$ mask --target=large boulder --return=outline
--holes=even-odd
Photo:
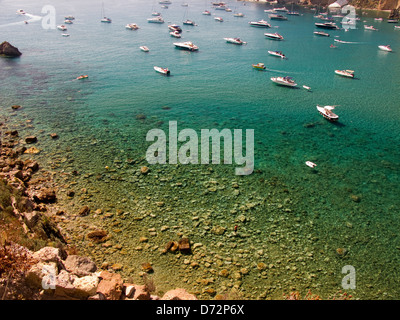
[[[12,46],[9,42],[5,41],[4,42],[0,44],[0,55],[4,55],[10,57],[17,57],[21,56],[22,53],[16,47]]]
[[[107,271],[102,271],[99,276],[101,280],[97,288],[97,293],[98,293],[106,299],[109,300],[119,300],[120,297],[122,293],[123,285],[123,281],[120,274],[111,273]]]
[[[73,255],[69,255],[65,261],[64,260],[64,265],[67,271],[71,272],[79,277],[87,276],[96,271],[97,269],[96,265],[90,258],[83,256]]]

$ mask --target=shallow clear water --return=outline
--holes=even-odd
[[[102,225],[113,233],[112,244],[123,245],[123,255],[119,248],[89,247],[85,240],[78,242],[84,252],[92,254],[98,262],[122,262],[125,276],[138,277],[141,262],[152,261],[160,291],[179,285],[198,293],[204,298],[230,293],[247,298],[278,298],[292,290],[312,291],[326,298],[341,289],[342,266],[353,265],[357,273],[357,288],[349,291],[356,297],[367,299],[398,299],[399,227],[399,132],[400,110],[398,106],[400,34],[390,23],[373,21],[374,11],[362,17],[355,31],[329,31],[331,38],[313,36],[315,19],[311,11],[300,8],[302,16],[291,16],[288,21],[271,21],[274,28],[269,30],[250,27],[247,22],[268,18],[264,5],[230,2],[231,10],[245,13],[245,18],[233,17],[232,13],[211,9],[213,16],[205,16],[200,13],[209,6],[205,1],[188,1],[189,7],[182,7],[177,0],[167,9],[161,9],[157,1],[104,1],[106,13],[114,21],[110,24],[100,24],[101,1],[55,3],[58,25],[66,14],[77,18],[68,28],[69,38],[63,38],[60,30],[44,30],[39,22],[16,24],[24,19],[14,13],[21,8],[34,15],[41,15],[41,8],[51,2],[0,1],[0,40],[7,40],[24,52],[20,59],[0,59],[1,114],[17,125],[21,134],[35,134],[40,138],[37,146],[42,152],[36,156],[45,167],[58,172],[60,203],[73,214],[85,203],[114,215],[108,219],[103,215],[79,218],[80,228]],[[145,152],[150,143],[145,140],[148,129],[161,128],[168,132],[168,121],[178,121],[178,129],[193,128],[200,134],[200,129],[255,129],[255,172],[249,176],[234,176],[234,165],[153,165],[148,176],[138,174],[140,166],[146,165]],[[183,26],[183,40],[193,42],[201,48],[198,52],[186,52],[175,49],[167,27],[171,23],[181,24],[186,17],[194,20],[198,26]],[[176,240],[183,234],[196,243],[201,243],[192,256],[166,255],[159,252],[169,240]],[[337,105],[340,122],[332,125],[316,112],[316,104]],[[269,78],[277,75],[292,76],[300,86],[299,90],[276,86]],[[167,22],[161,25],[146,23],[152,11],[160,11]],[[353,69],[357,79],[342,78],[334,74],[334,69]],[[241,37],[248,45],[238,46],[224,42],[223,37]],[[286,40],[278,42],[266,39],[263,32],[281,33]],[[155,65],[170,68],[172,76],[165,77],[153,71]],[[266,50],[280,50],[289,58],[285,61],[269,55]],[[253,69],[250,64],[264,62],[268,70],[261,72]],[[380,44],[390,44],[395,52],[389,53],[377,50]],[[125,30],[124,26],[132,21],[141,27],[136,31]],[[378,28],[377,32],[363,30],[364,20]],[[20,104],[24,108],[17,113],[9,111],[12,104]],[[71,200],[64,193],[72,188],[79,194]],[[47,135],[56,131],[61,138],[53,142]],[[308,160],[318,163],[314,171],[304,164]],[[216,225],[227,229],[222,235],[214,234]],[[88,74],[90,79],[83,81],[72,80],[82,74]],[[214,22],[213,15],[223,16],[224,23]],[[334,37],[353,43],[341,44],[333,41]],[[150,47],[150,53],[140,51],[141,44]],[[337,254],[337,248],[345,248],[345,256]],[[226,278],[220,274],[225,268],[230,272]],[[311,86],[312,92],[301,89],[302,85]],[[139,242],[141,236],[149,237],[148,242]],[[232,232],[235,225],[239,225],[238,234]],[[150,228],[156,228],[157,235],[151,234]],[[146,115],[143,121],[137,115]],[[24,120],[33,120],[30,126]],[[89,193],[80,192],[85,187]]]

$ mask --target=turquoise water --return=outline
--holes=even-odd
[[[60,203],[74,213],[84,203],[111,213],[118,209],[126,213],[109,219],[93,216],[82,219],[88,226],[116,226],[124,232],[113,232],[113,244],[120,243],[127,252],[103,248],[91,249],[82,241],[82,250],[94,255],[98,262],[123,262],[126,276],[137,278],[141,262],[152,261],[161,291],[178,283],[208,299],[212,288],[219,294],[231,293],[246,298],[278,298],[292,290],[304,292],[309,288],[326,298],[341,289],[342,269],[343,265],[354,265],[357,273],[357,288],[350,291],[353,296],[363,299],[398,299],[399,227],[399,120],[400,31],[394,30],[393,24],[372,20],[378,13],[370,12],[362,17],[355,31],[329,31],[330,38],[313,36],[315,18],[310,10],[298,8],[302,16],[290,16],[288,21],[272,21],[273,30],[249,27],[248,22],[267,18],[264,5],[231,1],[232,11],[244,12],[245,18],[233,17],[233,13],[211,10],[213,16],[205,16],[200,13],[210,7],[206,1],[188,1],[189,7],[182,7],[177,0],[167,9],[162,9],[157,1],[133,1],[104,1],[106,13],[114,21],[110,24],[100,24],[101,1],[40,2],[0,1],[0,39],[9,41],[23,52],[21,59],[0,59],[1,99],[1,114],[17,126],[21,134],[35,134],[40,138],[37,146],[42,152],[35,156],[49,169],[59,173]],[[168,131],[168,121],[178,121],[178,129],[255,129],[255,172],[248,177],[234,176],[234,166],[154,165],[146,178],[137,174],[139,167],[146,165],[145,152],[149,144],[145,139],[148,129],[159,128]],[[54,4],[59,25],[67,14],[77,18],[68,28],[69,38],[62,37],[60,30],[44,30],[39,22],[16,24],[24,19],[14,13],[21,8],[32,15],[41,15],[42,6]],[[182,235],[189,236],[193,242],[203,244],[192,257],[159,254],[165,243]],[[181,24],[186,17],[194,20],[198,26],[183,26],[183,41],[192,41],[201,48],[197,53],[175,50],[167,26],[171,23]],[[341,121],[337,124],[329,123],[316,112],[316,104],[335,105]],[[276,86],[268,78],[278,75],[292,76],[300,86],[299,90]],[[152,11],[160,11],[167,23],[161,25],[146,23]],[[353,69],[357,79],[342,78],[334,74],[334,69]],[[62,195],[70,188],[89,190],[71,200]],[[248,43],[242,47],[226,43],[223,37],[239,37]],[[279,42],[266,39],[263,33],[278,31],[286,40]],[[170,68],[172,76],[165,77],[153,71],[155,65]],[[266,50],[280,50],[289,58],[285,61],[269,55]],[[148,236],[151,228],[159,230],[144,246],[138,236]],[[250,64],[264,62],[268,70],[263,72],[254,70]],[[395,52],[389,53],[377,50],[380,44],[390,44]],[[132,32],[123,27],[128,23],[137,23],[141,29]],[[212,233],[213,226],[223,226],[227,231],[222,235]],[[12,104],[20,104],[24,108],[17,113],[9,111]],[[316,170],[310,170],[304,163],[308,160],[318,163]],[[61,139],[51,142],[47,135],[56,131]],[[374,25],[379,31],[364,31],[363,24]],[[89,74],[89,80],[73,81],[80,74]],[[183,263],[184,259],[199,262],[199,268]],[[214,15],[223,16],[223,24],[213,20]],[[150,53],[140,51],[141,44],[150,47]],[[229,277],[219,276],[222,269],[228,269]],[[345,248],[345,256],[337,255],[337,248]],[[260,262],[267,264],[267,270],[256,268]],[[352,44],[334,43],[335,37]],[[234,225],[239,225],[238,236],[232,233]],[[302,85],[311,86],[312,92],[301,89]],[[70,175],[73,170],[79,170],[79,176]],[[198,278],[214,280],[204,284]],[[170,228],[166,231],[159,231],[165,224]],[[146,115],[143,121],[137,115]]]

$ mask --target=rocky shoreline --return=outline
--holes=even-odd
[[[142,265],[144,284],[136,284],[124,279],[112,266],[104,265],[99,269],[89,257],[76,254],[76,249],[57,223],[66,213],[57,207],[57,188],[54,184],[52,174],[41,169],[39,163],[28,156],[40,152],[34,145],[38,140],[35,136],[20,137],[18,131],[8,127],[6,121],[0,123],[0,181],[1,185],[0,220],[1,229],[0,238],[0,299],[5,300],[25,299],[30,300],[56,300],[60,299],[79,300],[197,300],[196,296],[181,288],[177,288],[166,292],[161,296],[156,295],[154,281],[146,275],[153,272],[152,265]],[[183,252],[190,249],[189,240],[184,238],[177,242],[170,242],[166,250]],[[102,243],[109,238],[106,230],[93,230],[86,235],[94,243]],[[91,209],[87,206],[82,206],[79,216],[85,216]],[[21,106],[14,105],[10,108],[17,113]],[[58,139],[57,134],[51,133],[49,139]]]

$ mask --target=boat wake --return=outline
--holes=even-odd
[[[338,39],[334,39],[335,42],[347,44],[366,44],[363,42],[355,42],[345,41]]]
[[[31,19],[22,21],[10,23],[2,25],[0,25],[0,28],[5,27],[7,27],[15,25],[23,25],[27,23],[40,21],[43,18],[40,16],[34,15],[27,13],[26,12],[24,16],[28,17]]]

